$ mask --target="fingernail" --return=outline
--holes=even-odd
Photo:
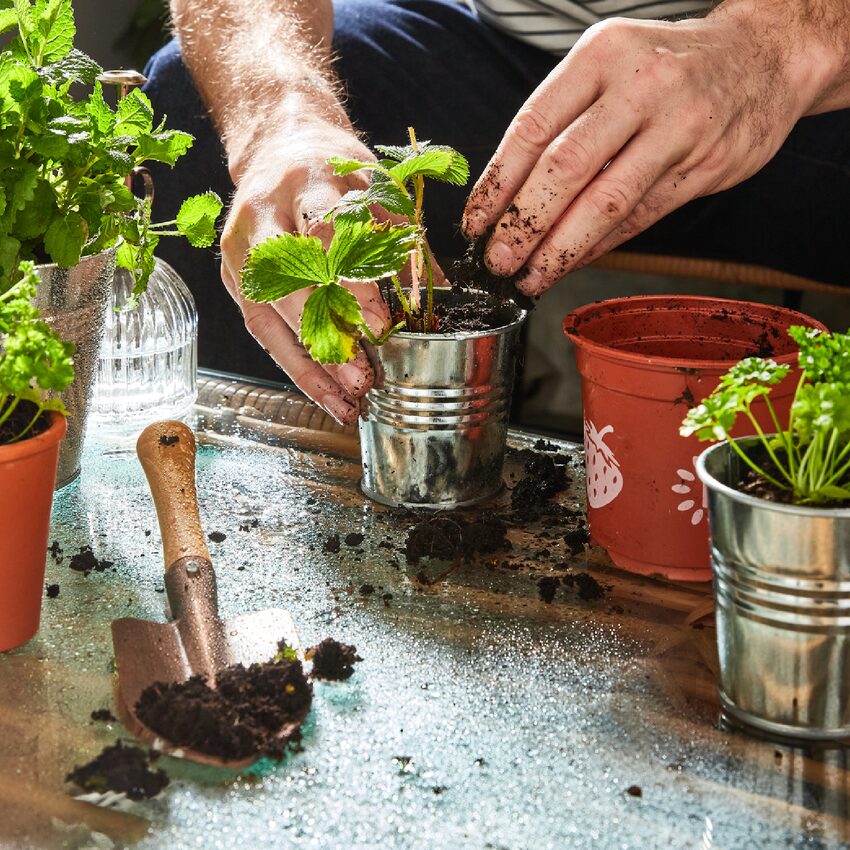
[[[364,394],[370,386],[372,377],[372,369],[368,361],[360,360],[344,364],[339,367],[336,376],[337,380],[348,393],[355,398]]]
[[[485,259],[488,267],[496,274],[507,275],[512,273],[516,263],[516,259],[512,250],[506,243],[496,240],[492,240],[488,246]]]
[[[355,400],[345,396],[341,397],[335,394],[327,394],[319,400],[320,406],[328,412],[335,420],[341,424],[350,424],[356,421],[359,414],[359,404]]]
[[[544,286],[543,278],[540,272],[536,268],[528,267],[526,272],[522,278],[516,284],[517,288],[526,296],[535,296],[540,294]]]
[[[474,237],[480,235],[485,229],[487,222],[487,216],[483,211],[477,208],[467,210],[463,217],[462,225],[462,229],[465,235],[469,237]]]

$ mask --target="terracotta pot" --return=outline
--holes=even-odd
[[[796,346],[785,331],[792,324],[824,328],[819,322],[798,312],[770,305],[703,297],[653,296],[614,299],[580,307],[564,319],[564,331],[574,343],[582,386],[589,525],[592,539],[607,550],[617,567],[643,574],[659,574],[674,580],[709,581],[711,576],[705,491],[696,476],[695,461],[708,444],[679,436],[679,427],[688,409],[710,394],[729,367],[746,356],[765,355],[781,363],[796,364]],[[781,417],[789,408],[798,376],[794,372],[771,393],[771,400]],[[769,431],[776,430],[763,403],[753,406],[759,424]],[[744,423],[734,434],[745,437],[753,431]]]
[[[66,433],[67,425],[65,417],[57,413],[50,413],[50,427],[43,433],[10,445],[0,446],[0,651],[11,649],[28,641],[37,632],[39,624],[50,516],[60,441]]]

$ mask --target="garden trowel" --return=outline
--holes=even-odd
[[[195,440],[192,431],[180,421],[154,422],[144,430],[137,441],[137,453],[148,480],[158,517],[164,551],[166,592],[172,620],[164,624],[133,618],[121,618],[111,624],[118,677],[119,706],[126,726],[140,739],[161,749],[197,762],[218,766],[242,767],[252,763],[257,757],[228,761],[172,744],[145,726],[138,718],[135,707],[144,689],[157,682],[174,683],[202,674],[212,686],[217,672],[232,665],[269,661],[277,653],[280,640],[303,657],[291,615],[282,609],[267,609],[224,621],[219,618],[215,574],[200,522],[195,481]],[[281,730],[281,736],[288,736],[299,723],[294,723]]]

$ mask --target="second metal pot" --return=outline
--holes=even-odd
[[[502,487],[502,469],[516,359],[519,329],[527,313],[511,304],[504,306],[504,325],[490,331],[447,334],[398,333],[378,350],[376,385],[367,395],[368,417],[359,421],[363,471],[362,488],[365,494],[383,504],[444,509],[476,504],[494,496]],[[462,297],[440,289],[434,294],[439,300]]]
[[[706,450],[697,461],[698,475],[707,488],[720,669],[719,695],[724,710],[733,718],[770,735],[809,740],[829,741],[850,739],[850,509],[826,509],[780,504],[748,496],[735,489],[745,465],[726,442]],[[754,443],[753,437],[737,441],[743,449]]]
[[[56,489],[61,488],[77,477],[80,471],[80,461],[87,417],[98,361],[107,304],[113,281],[115,266],[115,248],[96,255],[85,257],[73,268],[63,268],[53,264],[40,265],[35,268],[41,279],[37,289],[36,304],[45,320],[66,341],[74,343],[74,380],[62,396],[69,413],[67,434],[60,447]]]

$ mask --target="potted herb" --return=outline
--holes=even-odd
[[[802,314],[776,306],[716,298],[677,296],[641,296],[608,300],[582,306],[565,317],[564,330],[573,343],[582,385],[588,519],[592,540],[605,548],[617,566],[636,573],[662,575],[673,580],[708,581],[711,577],[706,511],[694,464],[702,448],[696,439],[682,440],[678,432],[683,415],[716,385],[720,377],[738,360],[754,353],[773,356],[781,363],[794,363],[797,351],[785,331],[791,324],[818,324]],[[795,386],[791,377],[773,393],[776,409],[787,411]],[[757,403],[752,412],[764,428],[770,420],[767,409]],[[745,422],[735,436],[752,433]]]
[[[20,280],[0,295],[0,652],[19,645],[30,639],[38,627],[50,513],[59,445],[66,431],[65,408],[54,394],[63,392],[73,378],[72,358],[73,346],[65,342],[42,320],[33,304],[39,280],[32,263],[21,263]]]
[[[708,492],[720,667],[720,699],[729,716],[768,733],[819,741],[850,738],[850,689],[846,686],[850,651],[850,334],[837,334],[794,326],[788,332],[799,348],[798,363],[801,373],[788,415],[775,411],[774,390],[788,377],[789,365],[762,358],[746,358],[726,372],[716,390],[686,416],[681,429],[683,436],[722,442],[700,455],[697,471]],[[753,406],[760,401],[769,409],[772,433],[766,433],[753,416]],[[747,422],[756,436],[733,440],[731,433],[739,419]]]
[[[341,175],[364,169],[371,171],[369,187],[348,192],[327,215],[336,230],[327,251],[316,237],[282,233],[251,250],[243,272],[243,291],[250,300],[270,302],[307,287],[315,287],[302,309],[299,337],[313,358],[324,364],[343,363],[354,357],[361,342],[370,347],[376,369],[376,381],[366,398],[368,412],[360,421],[364,492],[377,501],[394,505],[451,507],[485,501],[500,489],[518,330],[526,314],[514,304],[478,292],[436,287],[423,213],[425,178],[462,186],[469,180],[466,159],[449,147],[418,142],[411,128],[409,146],[376,146],[381,157],[375,163],[331,158],[335,173]],[[377,338],[365,324],[358,300],[344,284],[380,280],[394,321],[383,335]],[[377,207],[395,215],[397,223],[379,222],[373,213]],[[402,269],[409,273],[409,287],[401,284]]]
[[[73,48],[75,26],[71,0],[18,0],[12,7],[0,9],[0,33],[12,35],[0,56],[0,248],[0,293],[17,283],[20,261],[34,261],[42,281],[37,294],[43,318],[75,345],[76,378],[65,398],[71,416],[69,432],[60,461],[60,485],[77,473],[88,400],[115,262],[134,275],[134,294],[141,294],[155,264],[153,252],[161,236],[183,234],[194,246],[210,246],[215,238],[214,224],[222,204],[212,192],[187,200],[176,221],[157,226],[151,224],[149,200],[136,198],[126,184],[133,171],[150,159],[172,165],[192,145],[192,136],[154,124],[151,104],[143,93],[134,89],[113,108],[108,106],[97,78],[103,71],[92,59]],[[82,86],[89,93],[76,97]]]

